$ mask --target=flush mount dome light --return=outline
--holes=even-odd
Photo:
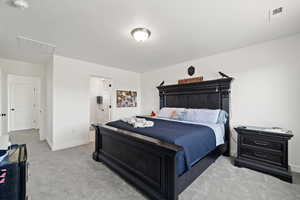
[[[136,28],[132,30],[131,33],[131,34],[135,40],[139,42],[143,42],[147,40],[150,36],[151,34],[150,30],[149,30],[145,28]]]
[[[25,0],[13,0],[12,3],[15,7],[23,9],[27,9],[29,6],[28,2]]]

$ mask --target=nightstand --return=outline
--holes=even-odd
[[[288,142],[293,136],[291,131],[285,131],[281,129],[270,128],[250,127],[246,127],[244,126],[235,128],[238,134],[237,153],[237,157],[234,162],[235,166],[248,168],[269,174],[277,177],[285,181],[292,183],[292,176],[289,168],[288,161]]]

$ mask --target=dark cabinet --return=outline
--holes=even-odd
[[[239,167],[246,167],[255,170],[263,172],[277,177],[283,180],[288,182],[292,182],[292,177],[288,163],[288,142],[293,136],[291,131],[277,131],[280,130],[275,128],[273,132],[272,129],[268,129],[255,127],[239,127],[235,128],[238,134],[238,145],[237,157],[235,160],[235,165]]]
[[[26,145],[13,145],[9,151],[7,156],[0,164],[0,200],[26,200],[27,198],[26,189],[26,185],[28,176],[27,171],[28,173],[27,152]]]

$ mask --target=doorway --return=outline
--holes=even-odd
[[[104,78],[92,76],[91,78],[90,76],[90,90],[89,94],[90,114],[90,124],[98,123],[101,124],[105,124],[111,120],[111,79]],[[93,141],[94,139],[93,133],[91,133],[90,140]]]
[[[24,76],[8,75],[7,84],[8,82],[8,132],[13,131],[32,129],[39,129],[40,92],[40,78],[36,77],[28,77]]]

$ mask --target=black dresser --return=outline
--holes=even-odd
[[[288,163],[288,142],[293,136],[291,131],[282,131],[279,129],[264,128],[254,127],[238,127],[234,129],[238,132],[237,154],[237,158],[235,160],[235,166],[241,167],[245,167],[262,172],[275,176],[285,181],[292,183],[292,177]]]

